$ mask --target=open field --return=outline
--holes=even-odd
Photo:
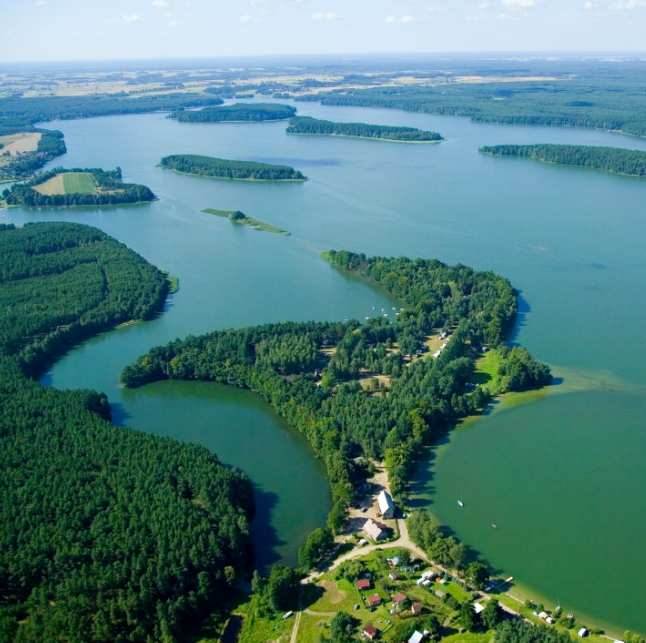
[[[41,184],[34,186],[34,190],[44,195],[79,194],[92,194],[96,192],[97,184],[92,174],[84,172],[69,172],[58,174]]]
[[[13,134],[0,136],[0,143],[3,147],[0,150],[0,154],[5,154],[9,153],[12,156],[23,153],[36,151],[42,134],[38,132],[20,132]]]

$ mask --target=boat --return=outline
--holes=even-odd
[[[464,507],[464,504],[462,500],[458,499],[457,502],[458,506],[463,507]]]
[[[498,528],[497,527],[496,523],[492,523],[491,526],[494,529]]]

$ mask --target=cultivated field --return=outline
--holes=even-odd
[[[69,172],[67,173],[61,173],[34,187],[35,190],[44,195],[56,195],[77,193],[84,194],[92,194],[96,192],[96,182],[92,174],[83,172]]]
[[[22,153],[36,151],[42,134],[35,132],[22,132],[3,136],[0,136],[0,142],[3,146],[0,150],[0,154],[4,154],[8,153],[12,156]]]

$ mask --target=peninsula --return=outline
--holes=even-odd
[[[646,177],[646,152],[621,148],[597,146],[577,145],[538,144],[534,145],[507,145],[485,146],[480,148],[481,153],[499,157],[510,157],[527,158],[545,163],[565,165],[589,168],[609,173],[638,177]]]
[[[434,143],[444,139],[438,132],[421,130],[413,127],[389,126],[355,122],[336,122],[308,117],[297,116],[291,119],[286,131],[290,134],[334,136],[371,139],[387,141],[401,142]]]
[[[256,122],[285,120],[293,116],[296,112],[295,108],[287,105],[270,103],[236,103],[232,105],[209,107],[198,110],[181,110],[173,112],[168,116],[181,122],[196,123],[241,122]]]
[[[3,191],[3,198],[7,205],[20,205],[32,207],[81,206],[95,206],[142,203],[151,201],[156,198],[153,192],[146,186],[122,182],[122,170],[118,166],[115,170],[109,171],[97,168],[73,169],[56,168],[38,175],[28,182],[18,183]]]
[[[273,225],[248,216],[239,210],[231,211],[208,208],[201,211],[204,213],[229,219],[232,223],[247,226],[259,231],[274,233],[288,236],[291,234],[285,230]]]
[[[238,161],[200,155],[181,154],[168,156],[161,159],[160,164],[162,168],[169,169],[182,173],[219,179],[243,181],[280,182],[302,182],[308,180],[301,172],[289,166],[261,163],[249,161]]]

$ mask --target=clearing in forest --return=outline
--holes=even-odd
[[[83,172],[68,172],[55,175],[41,184],[34,186],[33,189],[44,195],[55,195],[79,193],[82,194],[91,194],[96,193],[97,189],[96,181],[91,173]]]

